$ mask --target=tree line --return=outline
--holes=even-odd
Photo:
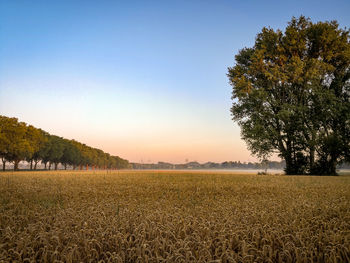
[[[59,164],[63,165],[66,170],[68,165],[74,169],[98,169],[121,169],[129,167],[129,162],[117,156],[113,156],[99,149],[88,146],[75,140],[69,140],[55,135],[51,135],[43,130],[34,127],[23,122],[19,122],[17,118],[12,118],[0,115],[0,157],[3,165],[2,169],[5,171],[7,162],[14,164],[14,170],[18,170],[18,166],[21,161],[26,161],[30,163],[30,170],[36,170],[39,162],[43,163],[46,169],[53,169],[57,170]]]
[[[235,57],[236,65],[228,69],[228,78],[233,88],[232,93],[233,104],[231,110],[233,118],[240,125],[242,137],[246,142],[252,153],[262,159],[267,159],[271,154],[276,153],[286,162],[285,174],[336,174],[336,168],[341,162],[350,162],[350,35],[348,29],[341,29],[336,21],[312,23],[309,18],[301,17],[290,20],[284,32],[265,27],[257,36],[253,47],[241,49]]]
[[[195,161],[189,162],[181,164],[174,164],[166,162],[150,163],[130,163],[133,169],[266,169],[264,168],[273,169],[284,169],[285,165],[285,161],[269,161],[265,163],[260,163],[233,161],[227,161],[219,163],[211,162],[201,163]]]

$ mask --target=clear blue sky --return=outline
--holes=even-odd
[[[234,56],[241,48],[253,45],[256,34],[265,26],[283,29],[292,16],[306,15],[314,21],[337,20],[341,27],[350,26],[350,1],[159,1],[33,1],[0,0],[0,114],[17,117],[21,120],[54,134],[80,141],[133,161],[155,162],[159,161],[182,162],[186,159],[199,161],[254,160],[246,149],[244,142],[240,140],[239,128],[231,119],[229,110],[231,105],[231,88],[226,77],[227,67],[234,65]]]

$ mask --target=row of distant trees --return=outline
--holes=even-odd
[[[6,163],[10,162],[14,164],[14,170],[18,170],[18,166],[21,161],[26,161],[30,163],[30,170],[36,170],[39,162],[43,163],[46,169],[53,169],[57,170],[59,164],[63,165],[66,170],[68,165],[74,169],[89,169],[90,166],[93,169],[120,169],[129,167],[129,162],[117,156],[113,156],[98,149],[86,145],[74,140],[69,140],[58,136],[52,135],[40,129],[34,127],[23,122],[19,122],[17,118],[11,118],[0,115],[0,157],[3,165],[2,169],[6,170]]]
[[[131,163],[132,169],[281,169],[281,170],[285,168],[285,161],[279,161],[281,162],[273,161],[269,161],[265,163],[264,162],[260,163],[247,162],[233,161],[227,161],[219,163],[211,162],[202,163],[195,162],[189,162],[181,164],[174,164],[165,162],[151,163]]]

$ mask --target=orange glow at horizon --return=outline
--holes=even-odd
[[[171,141],[158,141],[155,139],[145,140],[139,139],[131,140],[116,140],[112,143],[107,138],[106,140],[95,138],[89,142],[90,145],[101,149],[114,155],[117,155],[130,161],[130,162],[145,163],[167,162],[172,163],[183,163],[192,161],[196,161],[200,163],[211,162],[237,161],[246,162],[254,162],[258,160],[255,157],[251,156],[244,143],[240,140],[206,141],[199,141],[193,142],[185,141],[179,142],[179,139]]]

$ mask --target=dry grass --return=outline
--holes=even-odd
[[[108,174],[104,171],[94,173],[90,172],[8,173],[0,173],[0,261],[53,262],[197,262],[350,262],[350,176],[328,177],[312,177],[260,176],[245,174],[223,174],[180,172],[115,172]]]

